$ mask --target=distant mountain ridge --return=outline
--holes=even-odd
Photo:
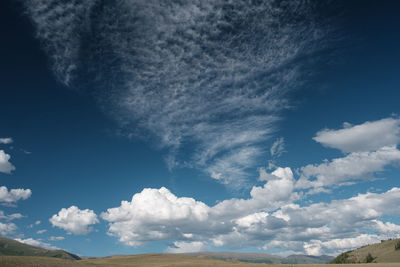
[[[265,253],[245,253],[237,252],[239,253],[229,252],[199,252],[195,253],[182,253],[182,255],[192,256],[199,257],[216,259],[236,261],[255,263],[281,264],[321,264],[328,263],[334,259],[334,257],[325,255],[320,256],[300,255],[291,255],[287,257],[282,257],[277,255],[273,255]]]
[[[33,256],[50,257],[63,259],[74,260],[79,260],[82,259],[78,256],[70,253],[63,250],[49,250],[29,245],[11,239],[5,238],[0,237],[0,256]]]
[[[365,263],[374,262],[378,263],[387,262],[400,262],[400,239],[391,239],[389,240],[383,240],[379,243],[369,245],[353,250],[348,251],[341,254],[334,259],[331,263]]]

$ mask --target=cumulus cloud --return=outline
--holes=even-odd
[[[39,230],[35,233],[40,234],[42,234],[48,231],[46,229],[42,229],[40,230]]]
[[[151,241],[168,240],[176,240],[167,248],[167,252],[199,251],[212,246],[225,246],[233,249],[254,246],[273,248],[282,248],[299,253],[320,254],[335,254],[345,250],[369,243],[376,239],[384,239],[400,236],[400,226],[379,220],[383,215],[394,216],[400,216],[399,210],[395,208],[400,200],[400,188],[393,188],[381,194],[367,192],[348,199],[334,200],[329,203],[318,203],[307,206],[302,206],[294,204],[287,195],[283,197],[285,204],[280,193],[281,185],[272,182],[286,180],[291,180],[293,174],[289,168],[280,168],[273,175],[281,179],[268,181],[264,187],[254,187],[250,199],[236,199],[226,200],[214,206],[209,206],[192,198],[178,197],[165,188],[157,189],[145,189],[141,192],[134,195],[131,202],[123,201],[120,207],[112,208],[101,214],[102,218],[109,222],[109,234],[118,237],[120,242],[133,246],[139,246]],[[270,182],[270,190],[264,191]],[[269,196],[275,192],[279,192],[273,197]],[[276,200],[278,205],[270,205]],[[367,228],[368,233],[363,232]]]
[[[121,125],[121,134],[136,138],[151,136],[158,140],[158,146],[169,148],[168,162],[170,166],[188,166],[204,170],[207,174],[217,173],[220,182],[233,185],[242,184],[249,178],[248,168],[259,166],[259,155],[268,150],[264,144],[274,130],[280,112],[289,106],[287,93],[303,85],[305,81],[302,76],[319,57],[314,55],[326,48],[330,47],[337,33],[326,17],[320,17],[315,4],[299,1],[252,1],[235,1],[227,2],[222,0],[168,1],[143,0],[133,1],[123,0],[115,2],[93,0],[81,2],[70,0],[26,0],[25,4],[28,14],[36,26],[38,37],[42,42],[53,64],[53,70],[58,79],[66,85],[90,84],[87,88],[94,88],[98,101]],[[246,158],[244,164],[237,160],[237,153]],[[182,160],[183,153],[191,160]]]
[[[371,234],[362,234],[356,237],[339,239],[334,239],[327,241],[313,240],[304,244],[305,252],[310,255],[320,255],[327,251],[334,252],[334,256],[340,252],[346,251],[352,249],[358,248],[365,245],[370,244],[376,243],[382,240],[380,236]]]
[[[1,186],[0,189],[0,203],[9,204],[13,204],[18,201],[20,200],[24,200],[30,197],[32,193],[30,189],[12,189],[9,191],[6,186]]]
[[[271,211],[283,205],[291,202],[296,195],[292,191],[294,187],[293,174],[289,168],[278,168],[273,174],[277,179],[267,182],[264,186],[258,187],[254,186],[251,191],[249,199],[231,199],[223,201],[212,207],[207,205],[192,198],[177,197],[166,188],[154,189],[147,188],[133,196],[131,201],[122,201],[121,206],[109,209],[100,216],[109,223],[108,233],[119,238],[120,242],[133,246],[139,246],[150,241],[173,239],[186,242],[211,240],[218,233],[231,232],[236,219],[262,210]],[[282,220],[267,219],[271,225]]]
[[[373,151],[385,146],[394,146],[400,143],[400,119],[396,118],[387,118],[376,121],[368,122],[358,125],[344,124],[344,128],[337,130],[326,129],[319,131],[313,139],[318,142],[328,147],[339,149],[345,153],[354,152]]]
[[[9,162],[10,158],[10,155],[5,153],[4,150],[0,150],[0,172],[4,173],[8,173],[8,174],[12,172],[16,168]]]
[[[39,247],[50,250],[58,250],[59,248],[48,243],[44,242],[40,240],[36,240],[32,238],[28,238],[24,239],[16,238],[15,240],[22,243],[33,246]]]
[[[132,198],[131,202],[126,201],[122,201],[120,207],[112,208],[101,214],[102,218],[109,222],[109,234],[113,235],[118,237],[120,241],[128,245],[135,246],[141,245],[148,241],[161,240],[165,240],[171,238],[182,238],[186,239],[185,235],[195,232],[199,232],[200,228],[204,229],[204,223],[206,223],[209,216],[209,208],[206,204],[196,201],[192,198],[179,198],[174,195],[167,189],[163,187],[159,189],[145,189],[140,193],[135,194]]]
[[[11,138],[0,138],[0,144],[9,144],[13,142],[13,139]]]
[[[308,165],[300,169],[301,176],[296,185],[297,188],[322,187],[325,186],[340,185],[358,179],[368,179],[372,177],[375,172],[383,171],[386,166],[400,162],[400,151],[394,146],[380,147],[377,151],[369,152],[354,152],[347,155],[346,157],[333,159],[331,162],[327,161],[318,165]]]
[[[67,209],[63,208],[56,214],[52,216],[49,220],[51,224],[55,227],[61,228],[70,233],[77,235],[84,235],[88,233],[94,229],[91,225],[98,223],[97,215],[91,210],[88,209],[82,210],[75,206],[72,206]]]
[[[17,226],[13,223],[4,223],[0,222],[0,235],[3,236],[7,236],[14,233],[14,232],[17,228]]]

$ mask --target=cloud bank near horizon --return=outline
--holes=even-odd
[[[260,180],[266,183],[262,186],[253,186],[248,199],[227,199],[212,206],[188,197],[178,197],[165,187],[159,189],[147,188],[133,196],[131,201],[122,201],[121,206],[109,209],[101,214],[101,218],[109,222],[108,234],[118,238],[120,242],[134,247],[143,245],[148,242],[164,240],[174,240],[173,244],[165,250],[173,252],[193,250],[201,250],[212,247],[226,247],[230,249],[253,247],[268,249],[281,249],[295,253],[314,255],[328,254],[332,255],[385,239],[400,237],[400,225],[383,221],[382,216],[400,216],[397,206],[400,200],[400,188],[394,187],[383,193],[362,192],[350,198],[304,205],[309,195],[320,193],[330,193],[333,189],[366,180],[375,180],[374,175],[387,167],[400,162],[400,152],[397,148],[397,144],[400,140],[382,143],[378,146],[371,147],[368,138],[363,139],[366,144],[362,145],[357,135],[364,136],[364,132],[357,129],[389,122],[397,127],[380,127],[378,136],[390,136],[394,130],[398,131],[400,127],[399,118],[389,118],[350,127],[346,127],[347,131],[340,130],[329,130],[330,134],[337,135],[356,129],[351,138],[360,147],[367,147],[364,152],[351,152],[341,158],[315,165],[308,165],[296,171],[296,178],[290,167],[278,167],[271,173],[267,173],[265,169],[260,170]],[[356,146],[350,141],[349,147]]]

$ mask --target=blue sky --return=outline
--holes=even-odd
[[[288,1],[255,3],[214,1],[166,2],[162,6],[156,1],[86,2],[30,0],[23,3],[16,1],[1,1],[0,29],[2,33],[0,75],[0,235],[43,247],[60,248],[82,255],[96,256],[152,252],[219,251],[244,251],[289,254],[332,254],[400,235],[399,202],[400,123],[398,103],[400,78],[398,74],[400,67],[398,5],[392,2],[364,1],[333,1],[329,4]]]

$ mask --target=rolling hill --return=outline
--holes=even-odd
[[[0,238],[0,256],[33,256],[48,257],[64,259],[73,260],[80,260],[79,256],[69,253],[63,250],[49,250],[29,245],[11,239],[5,238]]]
[[[236,261],[254,263],[280,264],[319,264],[328,263],[334,259],[334,257],[324,255],[322,256],[296,255],[291,255],[285,258],[277,255],[273,255],[265,253],[242,253],[220,252],[200,252],[196,253],[184,253],[183,255],[199,257],[232,261]]]
[[[380,243],[364,246],[358,249],[345,252],[336,257],[331,263],[361,263],[374,262],[378,263],[391,262],[400,262],[400,239],[393,239],[391,240],[382,241]]]

